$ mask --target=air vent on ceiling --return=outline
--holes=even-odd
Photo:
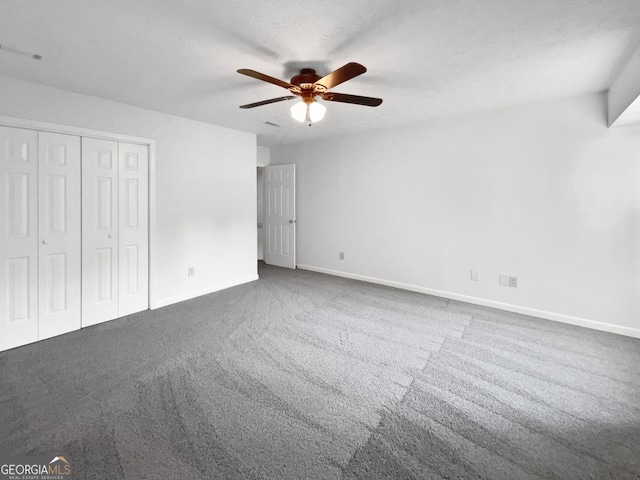
[[[275,127],[279,127],[281,126],[277,124],[269,121],[265,121],[267,122],[263,122],[267,125],[273,126]]]
[[[6,51],[7,53],[11,53],[23,56],[29,57],[36,60],[41,60],[43,57],[40,55],[31,53],[12,47],[2,44],[0,44],[0,51]]]

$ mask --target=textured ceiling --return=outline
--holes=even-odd
[[[259,134],[259,144],[267,146],[421,121],[450,115],[545,99],[606,90],[640,40],[640,0],[325,0],[321,2],[269,0],[27,0],[1,0],[0,43],[43,55],[39,62],[0,50],[0,74],[243,130]],[[322,75],[352,60],[364,64],[369,72],[340,86],[334,91],[384,98],[384,102],[378,109],[330,102],[325,119],[310,128],[291,119],[288,101],[248,110],[239,110],[239,105],[288,94],[284,89],[236,74],[238,68],[248,68],[287,80],[302,67],[313,67]],[[281,127],[266,126],[267,120]]]

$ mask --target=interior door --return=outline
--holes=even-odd
[[[295,246],[296,221],[295,216],[295,164],[270,166],[264,168],[264,179],[265,225],[266,229],[265,236],[266,247],[264,253],[265,263],[278,266],[295,269],[296,265]]]
[[[118,318],[118,181],[118,142],[82,137],[82,299],[82,323],[83,327]]]
[[[81,323],[81,194],[80,184],[81,150],[79,136],[39,132],[39,201],[38,223],[39,227],[39,296],[39,340],[80,329]]]
[[[148,147],[141,145],[118,143],[119,153],[119,278],[118,313],[120,317],[148,309],[148,154]]]
[[[38,256],[38,171],[37,132],[18,128],[0,127],[0,172],[2,192],[0,196],[0,350],[4,350],[38,340],[38,272],[37,268]]]

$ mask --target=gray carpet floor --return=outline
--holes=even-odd
[[[63,455],[71,461],[75,479],[560,479],[640,479],[640,340],[604,333],[410,292],[313,273],[262,266],[258,281],[154,311],[149,311],[0,354],[0,454]]]

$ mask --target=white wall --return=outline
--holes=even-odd
[[[0,115],[10,116],[148,138],[156,139],[156,241],[152,243],[152,305],[158,306],[172,303],[257,278],[255,242],[256,236],[256,139],[255,135],[113,102],[8,78],[0,76]],[[187,266],[195,266],[195,277],[187,277]]]
[[[264,167],[270,165],[270,148],[261,146],[257,146],[257,166],[260,167]]]
[[[606,100],[602,94],[579,97],[332,139],[271,148],[271,164],[297,163],[297,203],[298,263],[301,267],[363,279],[631,335],[640,335],[640,133],[637,128],[606,129]],[[518,276],[518,289],[498,285],[499,273]],[[469,269],[479,270],[480,282],[470,282]],[[340,251],[345,252],[345,260],[339,260]]]
[[[257,146],[257,151],[257,232],[257,248],[258,260],[264,260],[264,229],[263,225],[264,221],[264,213],[263,190],[264,186],[263,167],[270,165],[270,148],[261,146]]]

